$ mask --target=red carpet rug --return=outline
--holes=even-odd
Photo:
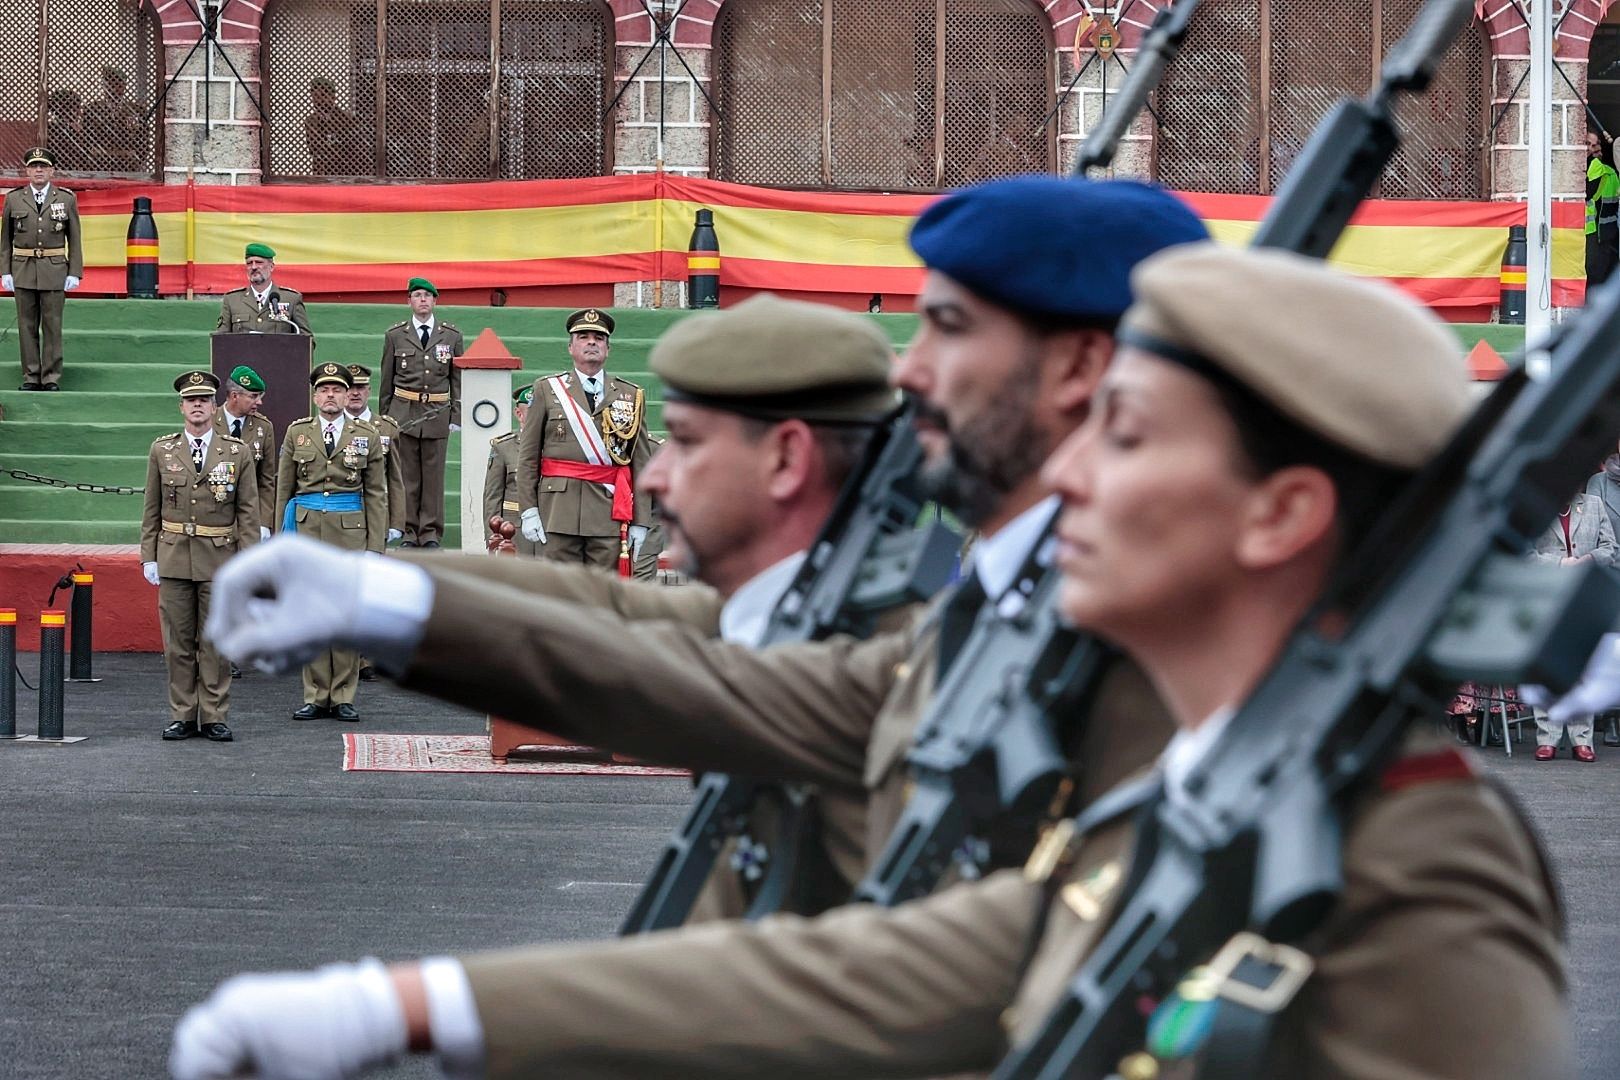
[[[661,777],[686,775],[685,770],[663,767],[631,765],[566,758],[569,749],[585,752],[588,748],[555,748],[556,756],[513,759],[504,765],[498,764],[489,756],[489,737],[469,735],[422,735],[345,733],[343,770],[349,771],[428,772]]]

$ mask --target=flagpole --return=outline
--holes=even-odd
[[[1526,343],[1534,344],[1546,335],[1551,323],[1551,240],[1550,217],[1551,183],[1551,121],[1553,0],[1530,0],[1530,45],[1527,222]],[[1531,375],[1539,374],[1532,366]]]

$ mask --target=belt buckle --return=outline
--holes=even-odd
[[[1277,1013],[1290,1002],[1314,969],[1314,961],[1304,952],[1291,946],[1275,944],[1250,931],[1241,931],[1229,940],[1206,966],[1207,975],[1214,993],[1244,1007],[1269,1014]],[[1247,959],[1272,969],[1268,984],[1261,986],[1235,978],[1236,970]]]
[[[183,526],[185,535],[189,537],[194,537],[196,534],[196,524],[193,522],[186,522]]]

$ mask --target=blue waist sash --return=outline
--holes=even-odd
[[[283,532],[297,532],[296,507],[305,507],[321,512],[349,512],[362,510],[362,497],[360,492],[338,492],[336,493],[309,493],[298,495],[289,500],[285,509],[281,528]]]

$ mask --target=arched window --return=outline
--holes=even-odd
[[[262,36],[268,122],[263,129],[266,178],[349,177],[396,179],[571,178],[608,172],[611,147],[603,126],[613,37],[611,12],[601,0],[495,0],[478,4],[439,0],[281,0],[267,8]]]
[[[1194,16],[1185,48],[1167,70],[1157,95],[1156,173],[1161,183],[1185,190],[1268,194],[1274,191],[1319,122],[1342,96],[1365,94],[1374,83],[1382,57],[1408,28],[1422,0],[1375,0],[1353,7],[1264,0],[1206,0]],[[1487,122],[1487,50],[1484,29],[1477,23],[1452,47],[1427,94],[1401,104],[1397,117],[1403,144],[1373,195],[1388,198],[1475,199],[1485,195],[1484,133]]]
[[[722,180],[784,186],[895,190],[949,187],[999,174],[1050,169],[1055,138],[1045,122],[1054,96],[1050,22],[1034,0],[896,0],[878,5],[865,0],[729,0],[720,11],[714,34],[714,83],[719,114],[713,125],[713,173]]]
[[[55,152],[60,170],[71,175],[154,176],[159,167],[157,131],[162,111],[152,108],[162,88],[163,74],[158,19],[150,5],[112,0],[48,0],[43,4],[0,4],[0,159],[10,168],[19,166],[25,148],[43,143]]]

